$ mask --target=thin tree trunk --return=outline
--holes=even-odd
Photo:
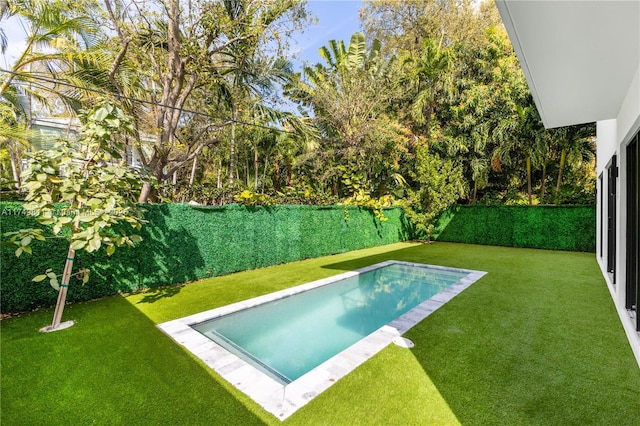
[[[217,174],[217,189],[222,188],[222,159],[220,159],[219,162]]]
[[[280,191],[280,169],[279,162],[280,161],[276,160],[274,166],[274,187],[275,191]]]
[[[258,151],[257,147],[255,147],[254,152],[254,186],[257,193],[258,190],[258,185],[259,165]]]
[[[60,325],[63,312],[65,306],[67,293],[75,256],[75,252],[70,245],[68,252],[63,273],[56,305],[55,308],[52,324],[45,329],[49,330],[56,330]]]
[[[246,156],[245,157],[245,178],[247,187],[249,187],[250,180],[249,159],[248,155]]]
[[[292,163],[290,159],[288,159],[285,164],[286,168],[286,184],[287,186],[291,186],[292,182]]]
[[[528,197],[529,205],[532,205],[532,196],[531,175],[531,158],[529,155],[526,160],[527,174],[527,181]]]
[[[265,154],[264,167],[262,178],[262,190],[264,191],[265,184],[266,180],[267,171],[268,169],[269,159],[268,154]]]
[[[546,186],[546,160],[543,164],[542,171],[542,178],[540,196],[540,201],[543,202],[545,196]]]
[[[555,189],[556,194],[559,193],[561,186],[562,179],[564,166],[566,161],[566,148],[562,147],[560,162],[558,176],[556,186],[556,191]]]
[[[231,190],[233,190],[234,186],[235,159],[235,144],[236,114],[234,110],[233,117],[234,121],[231,125],[230,151],[229,175],[229,185]]]
[[[52,331],[57,329],[60,325],[63,312],[65,306],[67,293],[73,267],[75,255],[75,251],[71,246],[71,242],[70,242],[63,272],[58,296],[54,312],[52,324],[44,329],[46,331]],[[79,216],[77,215],[74,222],[73,234],[79,229]],[[81,210],[83,203],[78,203],[78,210]]]
[[[197,157],[196,155],[193,159],[193,162],[190,176],[189,183],[189,187],[191,188],[193,186],[194,178],[196,170],[197,162]]]
[[[21,185],[20,175],[21,167],[19,156],[17,152],[15,151],[15,147],[14,143],[10,137],[8,140],[8,148],[10,155],[10,161],[12,170],[13,180],[15,181],[15,185],[16,189],[19,189]]]
[[[472,204],[476,204],[477,198],[477,181],[474,181],[473,193],[472,200]]]

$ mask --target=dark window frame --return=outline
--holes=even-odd
[[[640,303],[640,196],[640,132],[637,132],[626,148],[627,158],[626,165],[627,201],[626,218],[627,222],[626,237],[626,271],[625,304],[626,309],[633,310],[636,312],[636,330],[640,331],[640,315],[638,315],[638,307]]]
[[[614,154],[607,166],[607,202],[608,206],[607,211],[607,272],[612,273],[612,281],[614,285],[616,282],[616,243],[617,213],[616,209],[617,187],[618,168],[617,163],[617,155]]]

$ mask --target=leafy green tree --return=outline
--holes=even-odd
[[[421,51],[414,55],[409,56],[404,60],[406,68],[408,65],[406,91],[410,96],[410,118],[415,121],[414,127],[423,126],[426,133],[430,132],[438,106],[443,103],[448,104],[452,99],[454,90],[453,69],[455,59],[452,49],[444,47],[441,40],[425,39]]]
[[[384,54],[397,53],[404,50],[417,55],[422,49],[423,42],[428,39],[441,40],[442,45],[446,47],[472,42],[481,37],[486,28],[502,23],[493,1],[484,1],[480,3],[470,0],[368,0],[361,12],[362,25],[367,36],[381,41],[384,47]]]
[[[26,118],[26,112],[20,98],[17,86],[10,86],[4,91],[0,97],[0,148],[1,152],[6,153],[6,157],[9,161],[9,167],[11,170],[11,174],[4,170],[0,178],[10,180],[16,188],[20,188],[21,174],[21,153],[29,144],[30,132],[27,127]]]
[[[375,170],[379,165],[374,164],[377,156],[383,155],[388,146],[389,137],[385,136],[390,120],[384,113],[399,90],[395,76],[397,61],[393,58],[383,58],[380,53],[381,45],[376,39],[368,49],[363,33],[355,33],[346,47],[343,41],[332,40],[319,51],[325,63],[304,67],[304,79],[288,91],[289,96],[304,105],[311,107],[322,136],[317,154],[322,161],[321,169],[316,172],[321,173],[325,182],[332,182],[333,190],[337,194],[343,180],[351,177],[344,176],[345,170],[349,170],[348,174],[363,171],[363,187],[369,192],[378,186],[374,175],[388,175]]]
[[[240,61],[253,58],[252,51],[256,46],[277,48],[285,40],[290,31],[307,18],[300,0],[229,0],[217,3],[200,0],[181,3],[177,0],[159,0],[151,2],[134,1],[129,4],[115,0],[105,0],[109,21],[117,33],[117,52],[111,74],[118,85],[118,94],[124,95],[127,87],[118,75],[121,65],[144,71],[140,77],[147,92],[147,100],[154,105],[151,110],[136,112],[138,122],[147,121],[149,130],[155,137],[148,152],[139,147],[138,155],[143,165],[153,173],[160,184],[174,175],[175,171],[190,163],[205,147],[219,144],[220,131],[238,121],[239,116],[225,106],[214,111],[206,110],[208,117],[203,117],[203,99],[222,98],[209,92],[224,89],[223,79],[226,74],[232,75],[228,59],[233,56]],[[144,202],[154,195],[150,184],[145,184],[138,200]],[[236,95],[239,91],[241,80],[236,79]],[[209,108],[215,108],[216,102],[209,102]]]
[[[26,45],[23,51],[10,68],[11,72],[4,75],[0,88],[0,95],[8,88],[14,80],[29,82],[42,88],[49,87],[36,80],[30,79],[30,75],[36,71],[32,68],[36,64],[45,65],[46,72],[55,68],[54,63],[58,70],[62,69],[72,61],[73,54],[92,44],[97,28],[96,22],[90,19],[93,3],[88,1],[64,2],[37,0],[14,0],[8,3],[8,16],[18,16],[26,22],[27,32],[25,41]],[[47,69],[47,65],[52,68]]]
[[[547,139],[544,136],[544,127],[532,99],[529,97],[529,104],[524,106],[517,103],[513,104],[514,109],[510,115],[501,120],[495,130],[496,136],[500,142],[493,155],[501,161],[512,165],[520,160],[524,159],[526,170],[527,193],[529,205],[533,204],[532,177],[532,168],[541,163],[546,148],[545,143]]]
[[[563,175],[566,163],[568,157],[578,162],[583,161],[589,162],[595,158],[595,129],[593,125],[582,125],[578,126],[570,126],[549,130],[555,148],[560,150],[560,157],[558,167],[558,171],[555,189],[555,193],[558,194],[561,188]]]
[[[78,91],[54,84],[54,80],[70,73],[78,59],[93,45],[99,32],[99,26],[90,17],[95,5],[92,1],[81,1],[64,3],[39,0],[18,0],[3,3],[0,18],[15,16],[24,22],[25,34],[25,47],[7,72],[0,73],[2,80],[0,87],[0,100],[2,111],[0,118],[0,137],[10,160],[13,181],[20,186],[21,158],[30,147],[30,132],[33,110],[42,109],[52,111],[58,111],[62,108],[78,109],[83,101]]]
[[[27,193],[23,209],[37,213],[37,220],[40,224],[51,228],[54,235],[68,233],[70,240],[66,262],[61,277],[50,269],[32,279],[37,282],[47,279],[59,293],[52,323],[46,330],[55,330],[59,328],[71,276],[76,276],[86,283],[89,279],[89,271],[85,269],[73,273],[73,265],[76,251],[81,250],[92,252],[104,247],[108,256],[112,255],[117,247],[130,246],[142,240],[139,235],[131,233],[132,230],[140,230],[143,223],[142,212],[134,203],[141,181],[141,176],[134,170],[118,166],[117,153],[120,142],[115,136],[133,130],[133,121],[119,109],[108,103],[103,103],[84,114],[83,136],[77,144],[65,143],[55,150],[33,152],[23,186]],[[15,255],[19,257],[24,253],[32,254],[31,241],[45,239],[42,227],[6,233],[7,243],[16,247]],[[61,203],[65,206],[63,211],[56,207],[55,203]]]
[[[407,198],[400,203],[416,226],[418,231],[422,233],[430,240],[433,230],[433,222],[445,209],[465,196],[467,190],[462,167],[451,159],[444,158],[434,149],[430,149],[429,145],[420,145],[417,150],[415,168],[412,177],[418,184],[417,189],[409,189]]]
[[[506,191],[508,186],[521,181],[514,178],[522,161],[525,169],[528,156],[531,171],[531,158],[539,159],[543,155],[535,150],[523,156],[523,150],[540,146],[543,130],[530,97],[525,80],[505,31],[500,27],[491,27],[485,31],[483,38],[470,43],[456,46],[455,53],[458,65],[455,71],[455,89],[453,99],[448,108],[440,108],[438,119],[441,124],[448,153],[459,160],[465,166],[465,174],[470,184],[470,200],[475,203],[481,191],[491,188]],[[535,133],[532,127],[536,122],[538,126]],[[527,135],[525,126],[530,127]]]

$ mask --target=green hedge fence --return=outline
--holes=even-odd
[[[400,208],[385,209],[384,213],[388,220],[381,223],[370,210],[349,206],[295,206],[291,205],[260,207],[233,205],[218,207],[204,207],[181,204],[144,205],[149,223],[142,230],[143,242],[133,249],[120,249],[109,259],[103,251],[92,255],[80,251],[76,257],[76,267],[86,267],[92,270],[91,281],[83,287],[79,281],[72,281],[67,299],[72,302],[84,301],[123,292],[185,282],[229,273],[407,240],[415,237],[412,226]],[[595,206],[454,206],[439,217],[434,238],[438,241],[576,251],[595,251]],[[45,242],[33,241],[33,256],[25,254],[18,260],[10,247],[2,247],[0,270],[0,312],[5,313],[23,311],[55,305],[56,293],[46,282],[34,283],[30,279],[50,268],[61,273],[68,246],[68,240],[53,238]],[[34,218],[25,214],[20,203],[0,203],[0,233],[37,226]]]
[[[369,210],[356,207],[336,206],[328,207],[287,205],[260,207],[233,205],[218,207],[204,207],[181,204],[145,205],[145,217],[149,222],[142,230],[143,241],[134,249],[120,248],[108,259],[103,250],[95,254],[77,253],[75,267],[91,268],[91,281],[83,287],[79,281],[72,280],[69,290],[68,300],[72,302],[84,301],[118,293],[179,283],[282,263],[387,244],[410,239],[412,235],[411,226],[400,208],[385,209],[384,214],[389,220],[382,222]],[[15,257],[13,248],[2,247],[0,271],[2,280],[0,296],[1,312],[16,312],[55,305],[56,293],[46,282],[34,283],[30,279],[50,268],[61,273],[69,241],[62,239],[50,239],[45,242],[34,241],[32,257],[24,253],[20,259]],[[33,217],[26,215],[19,203],[0,203],[1,233],[38,226]]]
[[[434,239],[438,241],[458,242],[476,244],[574,251],[595,252],[596,213],[594,205],[566,206],[454,206],[441,215],[436,226]]]

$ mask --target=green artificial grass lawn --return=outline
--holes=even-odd
[[[51,320],[51,309],[1,321],[1,424],[5,425],[106,424],[128,425],[281,424],[277,420],[158,330],[155,324],[390,259],[483,270],[489,273],[406,334],[417,345],[410,350],[390,345],[283,422],[292,425],[452,424],[547,425],[589,424],[636,425],[640,398],[640,371],[629,346],[593,254],[440,243],[430,245],[402,243],[240,273],[142,293],[67,306],[62,320],[76,320],[74,327],[47,335],[37,331]]]

